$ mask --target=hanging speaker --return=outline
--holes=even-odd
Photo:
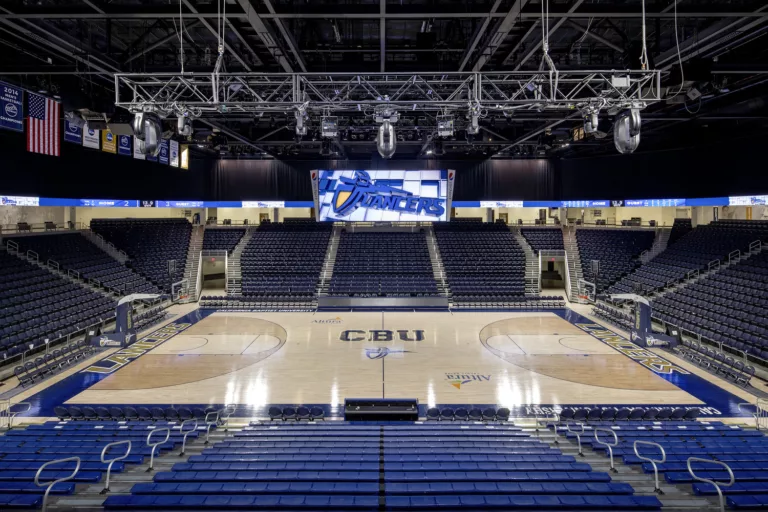
[[[389,159],[395,154],[396,148],[396,139],[394,127],[392,125],[389,120],[386,120],[379,126],[377,140],[377,149],[382,158]]]
[[[640,139],[640,134],[633,136],[630,133],[630,116],[625,114],[616,118],[614,125],[614,141],[616,149],[623,154],[628,154],[634,152],[639,145]]]

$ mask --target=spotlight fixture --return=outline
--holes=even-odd
[[[590,111],[583,114],[584,120],[584,133],[592,133],[596,132],[598,128],[599,119],[598,112]]]
[[[160,142],[162,138],[162,123],[160,118],[156,113],[150,112],[135,113],[131,125],[134,135],[138,140],[144,143],[138,146],[139,150],[145,154],[150,154],[157,156],[160,151]]]
[[[454,116],[450,115],[437,115],[437,135],[440,137],[449,137],[453,135],[454,131]]]
[[[469,124],[467,128],[467,133],[474,135],[479,133],[479,122],[480,108],[478,104],[470,105],[469,111],[467,115],[467,119],[469,120]]]
[[[192,120],[187,112],[177,118],[177,133],[181,136],[186,137],[192,135],[193,131],[192,124]]]
[[[302,136],[307,134],[307,128],[305,124],[306,117],[306,113],[304,110],[300,110],[295,113],[296,121],[296,126],[295,131],[297,136]]]
[[[394,128],[389,120],[386,120],[379,126],[377,138],[377,149],[382,158],[388,159],[392,157],[396,150],[396,137]]]
[[[638,147],[640,140],[639,126],[636,134],[632,136],[632,115],[626,112],[617,116],[617,117],[614,123],[614,143],[618,153],[627,154],[634,152]]]
[[[338,117],[334,116],[323,116],[321,123],[321,133],[322,137],[331,138],[335,138],[338,134]]]

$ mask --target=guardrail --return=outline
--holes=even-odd
[[[191,419],[187,419],[182,422],[180,427],[180,431],[183,435],[182,447],[179,456],[183,456],[185,454],[185,450],[187,437],[190,433],[197,431],[198,423],[197,419],[193,418]],[[194,422],[193,429],[185,431],[184,428],[185,425],[190,422]]]
[[[584,456],[581,443],[581,437],[584,433],[584,423],[576,423],[574,424],[570,423],[566,423],[566,428],[569,433],[575,434],[577,439],[578,445],[578,453],[581,457],[585,457]],[[572,425],[579,426],[581,430],[579,431],[572,430],[571,427]]]
[[[206,428],[206,438],[204,444],[207,445],[209,444],[209,437],[210,429],[214,426],[218,426],[219,415],[219,411],[213,411],[206,414],[205,418]],[[213,415],[214,419],[210,421],[209,417]]]
[[[609,454],[610,464],[610,468],[612,472],[617,473],[614,464],[613,447],[618,446],[618,438],[614,430],[599,427],[595,427],[593,430],[594,432],[595,442],[600,445],[606,446]],[[613,437],[613,444],[607,441],[600,440],[599,433],[604,432],[611,434]]]
[[[758,431],[768,430],[768,400],[760,398],[758,398],[755,403],[745,402],[737,404],[739,411],[749,413],[755,421],[755,426]],[[754,411],[749,411],[744,408],[749,407],[754,407]]]
[[[719,269],[721,265],[721,260],[717,259],[710,262],[709,262],[708,266],[708,270],[711,271],[717,270]]]
[[[728,254],[728,262],[731,263],[737,263],[741,258],[741,253],[739,250],[735,250]]]
[[[35,262],[39,262],[39,254],[36,252],[31,250],[27,250],[26,252],[26,256],[30,261],[34,260]]]
[[[46,263],[46,265],[50,268],[55,270],[58,271],[60,270],[60,264],[57,262],[51,259],[48,259]]]
[[[112,466],[115,462],[125,459],[130,455],[132,444],[131,440],[124,440],[120,441],[117,441],[106,445],[101,453],[101,463],[109,463],[107,469],[105,487],[99,494],[104,494],[110,492],[109,484],[110,482],[110,477]],[[121,456],[108,460],[105,458],[108,450],[112,447],[123,444],[127,444],[127,449],[125,454]]]
[[[735,483],[735,477],[730,467],[725,463],[717,460],[705,459],[694,457],[687,458],[687,468],[689,473],[694,480],[699,481],[713,485],[718,493],[721,512],[725,512],[725,507],[724,498],[722,493],[721,486],[725,487],[729,487]],[[693,471],[691,464],[693,462],[700,462],[716,464],[725,467],[730,477],[730,481],[726,484],[723,482],[718,483],[718,482],[697,476]]]
[[[13,421],[15,417],[30,410],[31,408],[31,403],[25,402],[10,403],[9,399],[7,411],[8,423],[8,430],[11,430],[13,427]],[[14,410],[12,409],[17,406],[22,406],[22,409]]]
[[[228,422],[229,418],[236,410],[236,405],[232,404],[227,404],[220,410],[219,419],[221,423],[224,427],[224,431],[228,433]]]
[[[6,241],[6,248],[9,253],[18,253],[19,251],[19,244],[11,240]]]
[[[654,470],[655,482],[655,486],[654,491],[658,494],[664,494],[659,485],[659,480],[657,464],[666,463],[666,454],[663,446],[657,443],[648,441],[636,440],[633,444],[634,452],[637,457],[652,464]],[[652,458],[640,455],[638,451],[638,444],[658,447],[661,452],[662,456],[661,460],[651,459]]]
[[[67,458],[50,461],[42,465],[35,474],[34,481],[35,485],[39,487],[47,486],[46,490],[43,496],[42,505],[42,512],[46,512],[47,508],[47,500],[50,492],[54,485],[71,480],[76,476],[79,471],[81,464],[81,458],[76,456]],[[71,462],[76,461],[76,466],[73,472],[69,476],[57,479],[49,483],[40,483],[39,479],[42,472],[45,468],[51,465],[68,462]]]
[[[148,435],[146,441],[147,446],[152,448],[149,469],[148,467],[147,472],[153,471],[154,467],[154,457],[156,448],[160,445],[165,443],[169,440],[170,434],[170,428],[154,429]],[[154,443],[153,445],[150,441],[153,435],[158,432],[165,432],[165,438],[161,441]]]
[[[749,247],[749,251],[750,253],[755,252],[760,252],[762,248],[762,244],[761,240],[757,240],[750,243]]]

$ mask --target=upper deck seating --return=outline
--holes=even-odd
[[[203,244],[203,250],[225,250],[231,254],[246,232],[247,228],[237,227],[239,228],[219,228],[209,227],[205,229]]]
[[[674,220],[673,224],[667,244],[667,246],[671,246],[673,244],[693,229],[691,219],[685,219],[679,218]]]
[[[330,295],[365,296],[425,296],[437,294],[437,287],[433,274],[425,233],[379,232],[355,233],[342,232],[338,248],[329,290]]]
[[[127,253],[130,258],[129,266],[148,278],[166,293],[170,293],[172,284],[183,279],[191,234],[192,226],[186,219],[168,219],[95,219],[91,221],[91,229]],[[175,261],[175,270],[170,272],[169,261]]]
[[[642,252],[651,248],[655,237],[653,230],[603,229],[577,229],[576,236],[583,274],[585,280],[596,284],[598,294],[603,291],[620,278],[631,271],[640,264],[639,257]],[[592,275],[591,260],[599,260],[599,276]]]
[[[459,223],[450,222],[435,225],[435,232],[443,264],[454,302],[471,301],[482,301],[499,302],[520,300],[525,297],[525,253],[506,226],[498,223],[464,222]]]
[[[40,261],[52,260],[58,263],[61,269],[77,271],[82,279],[98,281],[102,286],[119,291],[123,295],[131,293],[140,293],[161,294],[160,290],[145,278],[119,262],[107,254],[79,233],[68,233],[64,234],[31,236],[13,238],[23,252],[31,250],[39,254]]]
[[[560,228],[521,228],[521,234],[536,254],[541,250],[564,250],[564,245],[562,231]]]

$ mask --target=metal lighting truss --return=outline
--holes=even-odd
[[[258,115],[269,112],[292,112],[297,115],[314,114],[323,115],[359,111],[369,114],[384,108],[400,111],[424,111],[431,112],[474,111],[483,116],[490,112],[532,111],[537,112],[552,111],[601,110],[613,114],[627,108],[641,109],[661,99],[660,84],[661,72],[654,70],[564,71],[538,71],[430,73],[307,73],[265,74],[255,73],[115,74],[115,104],[132,112],[153,112],[172,116],[184,113],[196,117],[231,115]]]

